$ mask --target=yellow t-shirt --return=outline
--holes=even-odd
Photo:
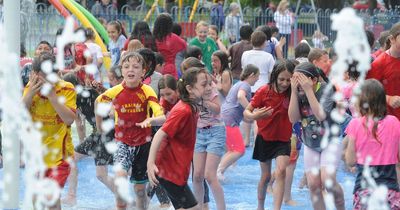
[[[45,152],[44,161],[47,167],[53,167],[59,165],[62,161],[69,157],[72,157],[74,153],[74,148],[71,135],[71,127],[66,125],[61,119],[51,104],[48,98],[37,93],[34,97],[33,95],[32,104],[29,110],[33,121],[42,123],[41,131],[42,133],[42,143],[45,147]],[[71,83],[60,80],[55,86],[56,95],[60,98],[64,98],[66,106],[75,112],[76,110],[76,93],[74,87]],[[28,83],[24,90],[24,97],[31,83]]]

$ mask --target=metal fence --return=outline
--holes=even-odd
[[[42,4],[25,3],[21,7],[21,40],[25,45],[29,55],[32,55],[37,43],[42,40],[46,40],[51,43],[55,43],[55,36],[57,29],[63,26],[65,20],[52,6],[48,7]],[[336,33],[331,30],[331,14],[337,13],[337,10],[324,10],[318,9],[317,11],[301,9],[295,17],[294,22],[291,39],[289,43],[289,47],[296,45],[302,39],[310,39],[317,27],[318,22],[321,32],[329,38],[327,46],[336,39]],[[364,11],[358,11],[358,15],[364,20],[365,26],[375,34],[375,38],[379,37],[380,32],[387,30],[395,23],[400,22],[400,10],[376,11],[371,12],[366,10]],[[182,37],[189,39],[195,35],[195,25],[198,21],[203,20],[207,22],[211,22],[211,17],[212,9],[204,7],[199,7],[196,12],[192,22],[188,22],[192,8],[187,6],[180,11],[176,6],[171,9],[171,14],[174,20],[182,26]],[[135,8],[125,5],[119,14],[115,15],[101,14],[101,16],[108,20],[113,20],[118,19],[124,24],[128,33],[132,31],[136,21],[143,20],[147,13],[148,9],[141,6]],[[243,23],[247,23],[254,27],[265,24],[270,25],[275,24],[274,19],[274,11],[269,9],[263,10],[259,8],[244,7],[242,12]],[[163,12],[163,8],[157,8],[148,21],[151,28],[158,13]],[[0,18],[3,18],[2,12],[0,10]],[[229,12],[225,10],[225,16]]]

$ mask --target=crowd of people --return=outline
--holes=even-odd
[[[367,81],[358,84],[360,73],[357,69],[357,62],[349,63],[344,78],[346,86],[331,85],[330,71],[336,55],[322,43],[327,37],[317,31],[313,36],[314,48],[305,40],[294,47],[294,59],[288,56],[292,19],[287,9],[288,3],[282,0],[275,16],[287,16],[286,21],[272,26],[263,25],[254,29],[249,25],[238,22],[240,30],[229,35],[229,43],[226,47],[218,35],[224,29],[201,20],[196,25],[196,36],[188,42],[181,37],[181,28],[168,14],[162,13],[156,18],[152,31],[146,22],[138,21],[129,37],[120,21],[110,21],[105,24],[110,40],[108,47],[109,53],[103,53],[94,41],[94,32],[88,28],[75,29],[84,32],[87,41],[69,44],[63,49],[57,49],[46,40],[39,42],[32,60],[21,52],[21,75],[24,87],[23,100],[34,121],[42,123],[43,145],[47,148],[44,159],[47,169],[44,176],[56,181],[62,189],[67,182],[69,186],[67,196],[60,199],[49,209],[61,209],[61,204],[75,205],[78,179],[77,163],[83,156],[93,156],[96,167],[96,176],[115,196],[116,209],[127,209],[128,205],[136,205],[136,209],[147,209],[150,200],[155,193],[162,208],[189,209],[226,209],[223,185],[228,168],[244,155],[247,147],[254,147],[252,158],[259,161],[261,174],[257,189],[258,210],[264,210],[268,187],[272,187],[273,209],[281,209],[282,204],[296,205],[296,199],[291,196],[292,181],[300,151],[304,150],[304,184],[308,187],[313,209],[326,209],[324,198],[331,195],[336,209],[345,209],[343,190],[335,177],[339,162],[344,160],[355,175],[353,209],[367,209],[368,203],[365,198],[370,198],[377,184],[388,187],[386,201],[390,209],[400,209],[400,166],[400,89],[397,84],[400,77],[400,22],[379,36],[379,49],[371,53],[371,67],[366,76]],[[42,69],[42,63],[55,61],[55,53],[64,51],[65,69],[54,69],[50,72]],[[130,178],[136,196],[135,203],[131,202],[121,190]],[[73,145],[70,126],[75,122],[79,138],[78,145]],[[104,70],[103,60],[110,56],[112,63],[111,69]],[[374,35],[366,31],[371,49],[375,48]],[[209,206],[210,188],[216,206]],[[339,121],[330,113],[341,113],[343,120]],[[232,15],[236,15],[237,4],[231,4]],[[92,133],[87,136],[85,125],[92,126]],[[108,168],[112,164],[115,176],[108,175]],[[51,89],[46,93],[40,90],[49,83]],[[49,79],[51,74],[60,76],[57,82]],[[366,167],[373,172],[369,178],[364,173]],[[192,178],[192,186],[188,185],[188,177]],[[115,149],[111,150],[108,144],[115,144]],[[342,97],[332,97],[339,93]],[[271,168],[275,159],[275,169]],[[97,72],[87,71],[94,68]]]

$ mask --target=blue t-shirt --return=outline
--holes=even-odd
[[[237,95],[238,95],[239,90],[244,90],[246,93],[246,97],[249,102],[251,99],[251,89],[250,85],[246,82],[242,81],[238,81],[231,89],[226,97],[225,102],[222,104],[221,111],[222,118],[226,126],[232,126],[230,127],[238,126],[241,124],[240,123],[243,119],[243,113],[245,108],[239,103]]]
[[[112,66],[117,65],[119,64],[120,56],[121,56],[121,52],[124,46],[126,39],[123,35],[120,35],[117,41],[118,42],[115,42],[112,40],[111,39],[108,45],[109,51],[111,54]]]

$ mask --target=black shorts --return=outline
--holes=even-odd
[[[118,141],[117,144],[117,150],[114,154],[114,164],[121,164],[122,168],[128,172],[130,168],[132,172],[130,179],[131,182],[137,184],[143,184],[148,181],[147,170],[147,162],[151,144],[151,142],[148,142],[142,145],[134,146],[130,146],[122,142]]]
[[[261,135],[257,135],[255,142],[255,144],[252,158],[261,162],[263,162],[274,159],[279,156],[290,156],[291,148],[290,140],[289,142],[273,141],[264,141]]]
[[[183,186],[180,186],[173,183],[164,179],[158,177],[159,183],[165,190],[173,205],[175,209],[179,209],[182,208],[186,209],[191,208],[197,205],[197,202],[191,190],[187,184]]]
[[[113,154],[110,154],[105,147],[105,143],[106,144],[114,139],[114,130],[112,130],[106,135],[102,137],[102,135],[98,134],[92,134],[86,138],[85,139],[84,141],[75,147],[75,151],[78,153],[91,156],[94,157],[95,164],[96,166],[107,165],[112,165],[113,163]]]

